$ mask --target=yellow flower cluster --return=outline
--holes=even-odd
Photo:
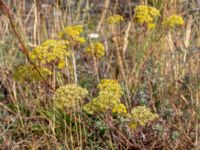
[[[68,26],[65,28],[59,33],[59,37],[63,39],[66,39],[72,42],[78,43],[80,44],[85,43],[85,39],[79,35],[83,32],[83,27],[80,25],[74,25],[72,26]]]
[[[42,77],[45,79],[46,78],[50,75],[51,75],[51,73],[48,69],[44,68],[37,67],[38,71],[36,70],[35,69],[32,65],[23,65],[19,67],[15,70],[15,71],[13,75],[13,78],[18,81],[20,82],[29,81],[34,82],[32,81],[38,82],[42,80]],[[41,78],[40,73],[42,76]]]
[[[108,16],[107,22],[110,24],[114,25],[119,23],[125,20],[124,19],[121,15],[114,15],[109,17]]]
[[[112,110],[113,113],[121,114],[125,114],[127,113],[127,109],[126,109],[125,105],[120,102],[120,98],[123,93],[120,86],[118,82],[114,80],[104,79],[106,80],[102,80],[98,87],[100,90],[98,97],[95,98],[90,102],[83,107],[83,111],[84,109],[87,113],[92,114],[100,112],[104,112],[108,110]]]
[[[46,41],[36,48],[31,52],[30,56],[32,60],[38,60],[42,63],[40,64],[45,64],[52,63],[57,64],[57,67],[60,68],[64,68],[65,66],[65,61],[66,57],[70,55],[70,53],[68,49],[69,42],[64,40],[48,40]]]
[[[120,99],[123,93],[120,85],[116,80],[110,79],[103,79],[102,81],[101,79],[100,85],[99,83],[97,87],[101,90],[100,91],[99,95],[104,95],[108,94],[109,95],[114,95],[112,96],[116,99]]]
[[[156,27],[157,26],[153,23],[150,23],[147,25],[148,29],[152,29]]]
[[[182,17],[177,15],[173,15],[168,17],[163,21],[163,24],[165,27],[174,28],[178,26],[180,26],[184,24],[184,21]]]
[[[98,87],[100,90],[99,95],[90,102],[83,106],[83,110],[90,114],[101,113],[108,111],[106,110],[111,110],[113,114],[114,113],[118,115],[121,115],[125,117],[130,120],[129,124],[131,129],[135,129],[139,126],[145,126],[148,122],[152,121],[157,118],[158,118],[158,115],[153,113],[145,106],[138,106],[132,109],[131,113],[128,113],[127,110],[126,106],[120,102],[120,99],[123,93],[120,86],[118,82],[114,80],[104,79],[106,80],[102,80],[98,86]]]
[[[144,126],[149,122],[154,120],[158,118],[158,115],[151,112],[150,109],[145,106],[138,106],[134,108],[133,108],[130,115],[129,116],[131,121],[130,122],[130,128],[134,129],[138,127],[139,126]]]
[[[143,23],[147,24],[148,28],[150,28],[150,29],[155,27],[155,24],[153,22],[156,17],[160,16],[160,14],[159,10],[156,9],[156,8],[145,5],[138,5],[140,6],[136,6],[135,11],[135,17],[134,15],[135,22],[143,24],[145,24]]]
[[[62,108],[63,110],[63,108],[74,109],[79,108],[79,106],[83,104],[85,96],[86,97],[88,93],[88,91],[87,90],[82,88],[79,86],[75,84],[70,84],[68,85],[59,87],[56,91],[54,97],[55,102],[55,106],[58,108]]]
[[[103,44],[99,42],[91,42],[87,48],[86,49],[86,53],[91,54],[89,55],[94,55],[95,57],[100,58],[104,56],[105,52],[105,48]]]
[[[112,110],[113,113],[122,114],[127,114],[127,110],[125,105],[121,103],[119,104],[114,106],[114,108]]]

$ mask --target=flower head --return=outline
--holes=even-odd
[[[86,53],[91,54],[89,55],[94,55],[95,57],[100,58],[104,56],[105,52],[105,48],[103,44],[99,42],[91,42],[87,48],[86,49]]]
[[[121,103],[120,103],[116,105],[115,105],[113,109],[112,110],[113,113],[122,114],[127,114],[127,109],[125,105]]]
[[[150,11],[149,9],[149,13],[152,17],[156,17],[160,16],[160,13],[158,9],[157,11],[157,9],[153,7],[149,7]]]
[[[110,109],[111,111],[112,109],[114,106],[114,105],[118,103],[118,100],[114,99],[110,96],[106,95],[101,95],[95,98],[90,102],[86,104],[83,108],[83,111],[84,109],[87,113],[92,114],[100,112],[105,112]]]
[[[107,21],[108,23],[113,25],[116,24],[120,23],[120,22],[124,21],[124,18],[120,15],[114,15],[109,17],[108,17]]]
[[[157,26],[153,23],[150,23],[147,25],[148,29],[153,29]]]
[[[180,26],[184,24],[184,21],[182,17],[177,15],[173,15],[168,17],[163,21],[163,25],[166,27],[173,28]]]
[[[15,71],[13,75],[13,78],[16,80],[20,82],[29,81],[29,82],[31,81],[38,82],[42,80],[44,77],[44,79],[48,77],[50,74],[51,76],[51,72],[46,68],[37,67],[38,71],[31,65],[23,65],[19,67],[15,70]],[[42,78],[41,76],[42,74]]]
[[[156,17],[160,16],[160,13],[156,8],[145,5],[138,5],[140,6],[136,6],[135,11],[135,16],[134,18],[135,22],[142,24],[144,24],[144,23],[148,25],[148,27],[150,23],[150,28],[152,28],[153,22]]]
[[[134,108],[133,108],[131,112],[130,117],[131,122],[130,123],[130,127],[133,129],[137,128],[139,126],[145,126],[148,122],[153,121],[153,120],[158,118],[158,115],[151,112],[150,109],[145,106],[138,106]]]
[[[32,51],[30,55],[31,59],[35,60],[39,60],[42,64],[46,64],[51,63],[57,64],[58,68],[63,68],[65,65],[65,60],[70,54],[70,52],[68,50],[68,41],[62,40],[48,40],[46,41]]]
[[[90,102],[86,104],[83,108],[86,112],[92,114],[100,112],[104,112],[108,110],[110,110],[114,113],[122,114],[126,113],[126,107],[120,102],[121,94],[122,96],[122,91],[120,86],[117,81],[109,79],[106,79],[102,80],[98,86],[98,87],[100,90],[99,95]]]
[[[75,84],[70,84],[68,85],[59,87],[56,91],[54,96],[55,106],[59,108],[66,108],[70,109],[70,108],[72,109],[79,108],[79,106],[83,104],[85,96],[86,97],[88,93],[88,91],[87,90],[82,88],[79,86]]]
[[[85,39],[79,35],[83,32],[83,27],[80,25],[74,25],[72,26],[68,26],[62,30],[59,34],[59,37],[63,39],[66,39],[71,41],[72,39],[72,41],[80,44],[85,43]]]
[[[105,79],[101,80],[100,84],[98,84],[98,88],[100,89],[100,93],[98,94],[103,95],[108,94],[108,95],[112,94],[116,99],[120,99],[120,97],[121,97],[123,93],[120,85],[116,80],[108,79]]]

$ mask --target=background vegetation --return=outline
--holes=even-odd
[[[0,3],[0,114],[0,149],[67,149],[72,150],[139,149],[186,149],[200,149],[200,127],[199,123],[200,112],[199,108],[200,88],[200,37],[199,33],[200,15],[200,4],[198,0],[76,0],[4,0],[10,12],[10,21],[4,6]],[[141,22],[137,21],[135,9],[139,5],[147,5],[157,9],[160,15],[150,22],[145,21]],[[184,23],[176,27],[166,26],[162,23],[171,15],[182,16]],[[13,30],[11,19],[15,28],[22,41],[20,42]],[[40,56],[41,52],[46,49],[50,50]],[[49,58],[43,62],[41,58]],[[25,48],[31,55],[27,54]],[[150,23],[154,25],[149,27]]]

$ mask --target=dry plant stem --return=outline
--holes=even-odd
[[[178,62],[178,58],[177,61],[175,57],[177,56],[173,56],[172,58],[174,61],[175,62],[173,67],[174,71],[174,80],[177,80],[178,78],[178,71],[179,67]],[[173,40],[171,33],[168,33],[166,39],[167,37],[167,42],[169,47],[170,47],[171,52],[172,54],[175,48]],[[178,85],[176,82],[176,87],[178,87]]]
[[[96,74],[98,82],[99,84],[100,80],[100,79],[98,71],[97,60],[94,54],[94,50],[92,48],[92,53],[94,65],[94,67]]]
[[[104,4],[104,8],[105,7],[103,12],[101,16],[101,18],[98,24],[97,29],[97,33],[100,29],[102,24],[105,19],[108,8],[109,8],[110,0],[106,0]]]
[[[74,82],[77,84],[78,83],[77,74],[76,62],[75,58],[76,60],[75,56],[75,52],[76,51],[72,50],[72,59],[73,63],[74,75]]]
[[[188,48],[190,44],[191,35],[192,29],[192,27],[193,19],[191,15],[189,17],[187,26],[184,40],[184,44],[186,48]]]
[[[66,118],[66,114],[64,117],[64,133],[65,131],[64,136],[65,139],[64,139],[66,147],[69,149],[69,145],[67,139],[67,131]]]
[[[33,5],[30,10],[26,17],[25,21],[24,22],[26,25],[27,23],[31,17],[32,12],[33,14],[34,9],[34,5]]]
[[[72,130],[72,122],[70,122],[69,131],[70,129],[70,140],[72,148],[72,149],[76,149],[74,147],[74,140]],[[70,111],[70,118],[73,118],[73,112]]]
[[[112,140],[111,133],[109,133],[109,140],[111,147],[112,150],[114,150],[113,144]]]
[[[191,15],[190,14],[188,21],[188,23],[186,29],[184,41],[184,45],[186,49],[188,49],[190,45],[191,34],[192,28],[193,19]],[[188,52],[189,51],[185,50],[183,59],[184,61],[185,64],[186,62],[186,60]]]
[[[80,140],[79,138],[80,143],[79,146],[80,144],[80,149],[84,149],[82,148],[83,142],[82,136],[83,138],[82,132],[83,134],[82,128],[80,122],[81,122],[81,118],[79,114],[78,117],[79,127],[78,125],[79,132],[79,136]]]
[[[123,55],[124,55],[128,45],[128,39],[130,30],[132,25],[132,21],[129,21],[128,24],[128,26],[125,32],[124,40],[123,51]]]
[[[128,39],[129,37],[131,28],[133,23],[131,22],[133,21],[129,21],[128,24],[127,28],[125,32],[125,35],[123,41],[124,41],[122,50],[123,52],[122,56],[124,60],[125,66],[126,68],[129,68],[125,65],[129,64],[126,62],[125,55],[129,41]],[[129,82],[129,79],[130,81],[129,77],[127,77],[128,82],[127,80],[128,83],[127,84],[132,82]]]
[[[23,121],[21,114],[21,112],[19,108],[19,104],[17,100],[17,95],[16,84],[14,81],[13,86],[13,90],[12,88],[14,100],[14,104],[16,104],[16,106],[19,116],[21,124],[23,127],[24,128],[25,127]]]
[[[80,116],[78,115],[77,117],[75,112],[74,111],[73,115],[74,113],[74,118],[76,130],[77,139],[79,147],[80,150],[82,150],[82,139],[81,136],[82,138],[81,133],[81,129],[82,127],[80,125]]]
[[[56,109],[57,108],[53,107],[53,113],[54,111],[53,120],[51,124],[53,125],[51,125],[52,127],[51,132],[52,130],[53,135],[56,136],[55,130],[56,124],[55,126],[56,122]],[[50,119],[49,122],[51,122]],[[55,105],[54,104],[54,106],[55,106]]]
[[[34,44],[37,44],[37,32],[38,18],[38,10],[37,6],[38,0],[35,0],[35,8],[34,15],[35,13],[34,26],[34,35],[33,33]]]
[[[56,69],[54,64],[52,67],[52,74],[53,72],[52,79],[52,87],[55,91],[56,85]]]
[[[1,106],[5,109],[10,113],[13,115],[16,115],[16,113],[9,109],[7,106],[2,103],[0,103],[0,107]]]
[[[8,8],[7,7],[2,1],[3,0],[0,0],[0,9],[3,13],[5,16],[6,14],[10,22],[12,29],[18,40],[21,45],[22,49],[22,51],[30,63],[38,73],[41,78],[48,87],[53,90],[52,86],[44,79],[41,73],[37,67],[32,61],[30,58],[29,53],[29,51],[24,44],[20,36],[17,31],[16,32],[15,26],[10,13]]]
[[[80,144],[79,143],[80,139],[79,138],[79,134],[77,122],[75,113],[73,112],[72,111],[73,115],[74,122],[75,130],[76,133],[75,134],[75,137],[76,135],[75,140],[77,140],[79,146]]]
[[[127,103],[130,103],[130,94],[127,81],[124,68],[123,66],[122,59],[120,54],[120,50],[118,45],[118,41],[114,41],[114,42],[116,49],[116,60],[122,75],[124,82],[125,82],[126,90],[129,102]],[[115,27],[111,26],[112,32],[114,35],[115,37],[115,33],[114,28]],[[127,106],[129,106],[128,104]]]

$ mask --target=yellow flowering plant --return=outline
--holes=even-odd
[[[59,37],[62,39],[66,39],[70,41],[71,43],[69,44],[73,44],[76,43],[81,44],[85,43],[85,39],[79,35],[83,32],[83,27],[80,25],[71,25],[73,26],[68,26],[63,29],[59,34]]]
[[[52,74],[47,68],[37,67],[38,71],[31,65],[22,65],[20,66],[14,71],[13,78],[18,81],[23,83],[24,82],[26,81],[31,82],[29,81],[34,82],[38,82],[44,80],[41,78],[41,74],[44,79],[45,79],[50,75]],[[39,73],[40,71],[40,75]]]
[[[57,65],[57,67],[61,69],[65,67],[65,62],[67,57],[70,56],[70,53],[68,49],[69,42],[65,40],[48,40],[46,41],[37,47],[31,52],[30,56],[32,60],[37,60],[43,65],[52,63]]]
[[[109,79],[105,79],[101,81],[99,85],[98,83],[98,87],[100,90],[99,95],[90,102],[85,105],[84,104],[83,111],[84,109],[87,113],[92,114],[100,112],[104,112],[108,110],[110,110],[114,113],[121,114],[125,114],[127,113],[127,109],[126,109],[125,105],[120,102],[120,99],[123,93],[119,84],[117,81]]]
[[[172,15],[170,16],[165,19],[164,18],[163,24],[165,27],[172,28],[178,27],[183,25],[184,23],[184,21],[182,17],[177,15]]]
[[[150,29],[155,28],[155,24],[154,21],[156,17],[160,16],[160,14],[159,10],[158,10],[155,8],[150,6],[144,5],[138,5],[140,6],[136,6],[135,11],[134,21],[137,23],[142,24],[146,24],[148,29]]]
[[[89,43],[88,48],[87,46],[85,50],[88,55],[92,56],[93,61],[94,65],[95,72],[97,77],[98,83],[100,80],[98,70],[98,59],[96,58],[100,58],[104,56],[105,54],[105,49],[104,45],[100,42],[96,41],[93,41]]]
[[[113,108],[120,103],[120,100],[119,99],[115,99],[111,93],[109,96],[109,92],[108,94],[102,95],[100,95],[93,99],[92,101],[85,105],[83,109],[88,113],[92,114],[100,112],[104,112],[110,109],[111,111],[112,109]]]
[[[100,91],[99,94],[100,95],[105,95],[110,93],[112,95],[117,99],[120,99],[121,95],[122,97],[123,92],[119,83],[118,82],[118,81],[111,79],[104,79],[98,84],[97,88],[98,87]]]
[[[87,90],[75,84],[67,84],[69,85],[62,86],[58,88],[55,92],[54,97],[55,106],[58,108],[65,109],[63,108],[72,109],[78,109],[84,102],[84,98],[87,96],[88,92]]]
[[[94,55],[95,57],[100,58],[104,56],[105,54],[105,49],[104,45],[100,42],[94,41],[96,42],[91,42],[87,48],[86,49],[86,53],[90,55]]]
[[[130,114],[129,115],[130,120],[130,124],[129,124],[131,129],[135,129],[139,126],[143,126],[142,127],[146,125],[147,123],[152,121],[158,118],[158,115],[151,112],[150,109],[145,106],[138,106],[136,107],[135,107],[132,109]]]
[[[123,16],[119,15],[112,15],[114,16],[109,16],[107,20],[108,24],[115,25],[123,21],[124,21],[124,20]]]
[[[116,105],[115,105],[112,110],[113,113],[120,114],[127,114],[127,109],[125,105],[121,103],[120,103]]]

